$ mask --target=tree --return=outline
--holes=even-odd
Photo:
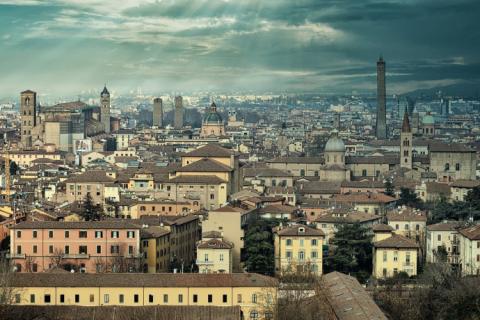
[[[95,205],[89,192],[87,194],[83,203],[83,210],[82,214],[86,222],[87,221],[97,221],[101,219],[101,209],[99,205]]]
[[[421,199],[419,198],[415,192],[407,188],[401,188],[400,193],[400,198],[397,202],[398,205],[404,205],[418,209],[423,209],[423,203]]]
[[[18,165],[13,161],[11,161],[10,164],[10,175],[12,176],[17,174],[18,170]]]
[[[395,195],[395,191],[394,186],[390,178],[388,178],[385,183],[384,185],[385,189],[385,194],[389,196],[394,197]]]
[[[333,254],[326,259],[326,272],[331,271],[336,271],[356,276],[360,282],[364,282],[370,277],[372,266],[372,235],[368,233],[368,230],[359,223],[357,222],[352,224],[345,223],[339,225],[334,237],[332,240]]]
[[[254,272],[268,275],[272,275],[274,272],[274,254],[273,235],[272,228],[280,223],[276,220],[258,219],[249,224],[245,239],[246,255],[246,267],[249,272]]]
[[[50,261],[51,269],[59,268],[63,267],[63,262],[64,256],[65,254],[63,250],[59,248],[56,248],[53,252],[53,253],[50,257]]]
[[[9,260],[2,256],[0,259],[0,315],[7,314],[9,311],[10,306],[14,303],[15,295],[17,291],[13,286],[13,282],[15,274],[13,271],[13,266]]]

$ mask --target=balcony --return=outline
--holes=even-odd
[[[24,254],[12,253],[14,254],[7,254],[6,257],[10,259],[25,259],[26,257],[26,255]]]

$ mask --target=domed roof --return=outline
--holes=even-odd
[[[422,122],[425,125],[431,125],[435,124],[435,121],[433,116],[429,114],[428,114],[423,117]]]
[[[223,120],[220,114],[217,112],[215,103],[212,103],[212,104],[209,111],[206,114],[203,121],[208,124],[208,123],[215,124],[220,124],[224,121]]]
[[[345,152],[346,148],[344,143],[342,139],[338,137],[338,132],[337,130],[333,130],[331,136],[327,142],[325,146],[324,152]]]

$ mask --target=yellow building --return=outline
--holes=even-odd
[[[200,242],[197,247],[197,259],[196,263],[199,268],[199,273],[232,273],[233,257],[232,252],[233,244],[223,239],[223,238],[220,232],[210,232],[204,233]]]
[[[462,275],[480,275],[480,225],[475,225],[473,226],[459,230],[460,254],[460,263]]]
[[[416,242],[403,236],[392,233],[386,225],[379,225],[374,229],[375,239],[379,240],[374,242],[373,257],[373,276],[376,278],[386,278],[391,277],[401,272],[405,272],[410,276],[415,276],[417,273],[417,261],[419,246]]]
[[[14,296],[14,305],[85,306],[153,306],[157,305],[176,306],[240,306],[243,319],[273,319],[273,312],[277,297],[277,290],[278,284],[275,279],[257,274],[139,274],[129,273],[93,274],[65,273],[58,274],[48,273],[36,274],[26,273],[16,275],[13,280]]]
[[[274,230],[275,267],[276,274],[280,275],[291,272],[295,272],[302,273],[311,272],[317,275],[321,275],[323,271],[322,265],[323,261],[322,251],[323,245],[324,233],[320,230],[308,227],[304,225],[294,225],[286,227],[280,226]]]
[[[420,244],[425,244],[426,228],[427,216],[426,212],[416,209],[408,207],[403,206],[396,209],[392,210],[387,213],[387,218],[388,224],[394,229],[396,234],[401,235],[414,240]]]
[[[141,236],[142,240],[141,243],[142,251],[145,260],[144,265],[144,272],[152,273],[167,272],[169,271],[170,254],[170,230],[167,228],[159,226],[149,226],[141,229]]]

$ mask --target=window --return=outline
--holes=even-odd
[[[250,319],[257,319],[259,318],[259,314],[256,310],[252,310],[250,313]]]
[[[17,237],[17,238],[21,238],[21,233],[23,233],[19,230],[18,229],[16,233]]]
[[[312,239],[311,242],[311,246],[317,246],[317,239]]]
[[[183,296],[184,295],[180,294],[178,296],[178,303],[183,303]]]
[[[95,231],[95,238],[103,238],[103,231]]]
[[[210,194],[210,199],[213,200],[215,199],[215,195],[214,194]]]
[[[36,254],[37,252],[37,245],[33,245],[33,253]]]
[[[119,245],[111,245],[111,253],[114,254],[119,254]]]
[[[64,252],[66,255],[70,254],[69,246],[68,245],[64,247]]]
[[[164,294],[163,297],[163,301],[164,303],[168,303],[168,294]]]
[[[119,231],[111,231],[111,238],[118,238],[119,236]]]
[[[299,244],[302,248],[304,245],[304,239],[300,239]]]
[[[135,231],[127,231],[127,238],[135,238]]]
[[[303,261],[305,257],[305,255],[304,251],[299,251],[298,255],[298,259],[301,261]]]
[[[213,295],[212,294],[208,294],[208,303],[212,303],[213,301]]]
[[[79,303],[80,302],[80,298],[79,294],[75,294],[75,303]]]
[[[385,251],[383,251],[383,262],[386,262],[387,260],[387,252]]]
[[[20,294],[15,294],[15,303],[19,304],[21,300],[21,298]]]
[[[219,256],[219,260],[222,261],[224,261],[224,254],[220,254]]]
[[[31,232],[33,233],[32,234],[33,238],[37,238],[37,231],[35,230]]]
[[[242,295],[241,294],[237,294],[237,303],[242,303]]]
[[[398,251],[394,251],[394,261],[398,261]]]
[[[409,230],[409,225],[407,224],[405,224],[405,230]]]
[[[87,238],[87,231],[83,230],[81,231],[79,231],[79,238]]]
[[[438,241],[441,241],[441,234],[438,234],[438,238],[437,236]]]
[[[50,294],[45,294],[44,297],[44,303],[51,303],[51,298]],[[64,294],[60,295],[60,302],[63,303],[64,301],[64,295],[62,295]]]
[[[449,171],[450,170],[450,166],[449,163],[446,163],[444,167],[444,171]]]
[[[87,254],[87,246],[79,246],[79,254]]]
[[[252,294],[251,301],[252,299],[252,303],[257,303],[257,295],[256,294]]]
[[[100,245],[97,245],[96,249],[96,253],[99,254],[103,253],[102,252],[101,247]]]
[[[139,295],[138,294],[134,294],[134,303],[138,303],[139,301]]]
[[[292,239],[287,239],[286,241],[286,245],[289,246],[293,245],[292,244]]]
[[[195,294],[193,296],[193,303],[197,303],[198,301],[198,296],[199,295]]]
[[[121,294],[119,296],[119,303],[123,303],[122,304],[124,303],[124,296],[125,295]]]
[[[104,303],[108,304],[109,302],[109,294],[104,294]]]
[[[22,249],[21,245],[17,245],[17,253],[18,255],[22,254]]]
[[[460,171],[460,163],[456,163],[455,168],[456,171]]]
[[[38,270],[38,264],[37,263],[33,263],[32,266],[32,272],[37,272]]]
[[[69,231],[65,231],[64,234],[65,238],[69,238]]]
[[[312,251],[311,254],[311,258],[313,259],[317,259],[317,255],[318,257],[317,252],[318,251]]]
[[[300,176],[303,177],[305,176],[305,171],[306,170],[302,169],[300,171]]]
[[[367,171],[368,170],[364,169],[362,171],[362,176],[365,176],[363,177],[367,176]]]
[[[149,298],[148,299],[149,303],[153,303],[154,301],[154,296],[151,294],[149,294]]]
[[[49,238],[53,238],[53,230],[49,230],[48,232],[48,236]]]
[[[291,260],[292,256],[292,252],[290,251],[286,251],[286,258],[289,260]]]
[[[35,296],[36,295],[32,294],[30,296],[30,303],[35,303]]]
[[[410,252],[407,252],[406,255],[406,265],[409,266],[410,264],[410,260],[411,262],[410,257]]]
[[[206,262],[210,261],[208,259],[208,254],[204,254],[204,261]]]
[[[54,246],[52,245],[50,245],[49,248],[49,254],[53,254],[54,250]]]

